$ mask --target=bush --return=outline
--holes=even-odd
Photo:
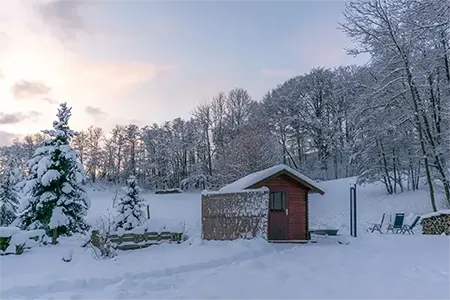
[[[112,258],[117,255],[114,246],[110,241],[109,236],[113,231],[115,226],[112,215],[108,211],[108,214],[101,216],[97,221],[95,226],[92,231],[88,241],[86,244],[93,250],[93,255],[95,259],[99,259]]]
[[[0,237],[0,251],[4,251],[8,248],[11,238],[12,237]]]
[[[0,227],[0,254],[15,254],[19,255],[23,253],[23,251],[26,241],[26,236],[21,232],[19,228],[15,227]]]

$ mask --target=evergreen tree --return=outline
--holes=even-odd
[[[130,176],[127,181],[127,185],[121,189],[125,192],[125,195],[119,199],[118,208],[118,215],[116,219],[116,230],[120,228],[126,230],[131,230],[141,225],[145,222],[145,216],[143,210],[144,200],[139,194],[141,190],[137,183],[135,176]]]
[[[14,165],[13,159],[10,159],[6,167],[3,171],[0,177],[0,226],[8,226],[15,220],[17,211],[19,204],[19,198],[17,194],[16,187],[17,182],[20,175],[20,171]]]
[[[57,119],[53,124],[53,129],[42,131],[50,137],[42,143],[35,152],[34,156],[28,163],[29,174],[24,183],[24,193],[29,197],[28,202],[18,218],[18,223],[25,229],[45,228],[48,232],[55,227],[55,214],[60,220],[64,215],[64,223],[58,222],[58,235],[64,234],[69,235],[75,232],[80,232],[88,229],[85,219],[90,203],[89,199],[81,184],[86,177],[83,167],[79,161],[78,153],[68,145],[76,133],[69,128],[68,123],[71,113],[71,108],[67,108],[67,103],[63,103],[58,110]]]

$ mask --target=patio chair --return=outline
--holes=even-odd
[[[395,215],[394,224],[390,223],[389,225],[388,223],[387,233],[390,231],[392,231],[392,233],[398,233],[402,231],[403,229],[403,223],[405,215],[404,213],[396,213]]]
[[[412,223],[411,224],[411,225],[404,224],[402,227],[402,229],[401,233],[404,234],[407,232],[410,234],[414,234],[413,228],[417,225],[420,219],[420,216],[416,216],[416,217]]]
[[[381,228],[382,230],[382,226],[385,218],[385,213],[383,213],[380,223],[372,223],[372,226],[367,229],[372,233],[375,231],[377,231],[381,233],[382,233]]]

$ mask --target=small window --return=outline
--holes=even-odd
[[[269,203],[270,211],[280,212],[284,212],[286,208],[286,193],[284,192],[271,192],[269,196]]]

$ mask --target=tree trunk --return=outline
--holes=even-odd
[[[53,228],[52,233],[52,245],[56,245],[57,244],[58,232],[57,228]]]
[[[391,194],[394,192],[393,188],[389,173],[388,167],[387,160],[382,142],[380,141],[382,140],[378,140],[378,144],[380,148],[381,152],[383,168],[385,173],[386,181],[387,186],[389,187],[388,189],[388,193]]]

